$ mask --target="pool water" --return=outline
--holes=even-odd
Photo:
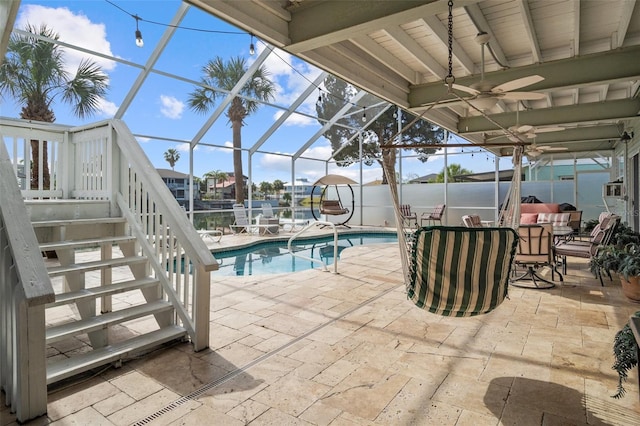
[[[248,248],[214,252],[213,254],[219,264],[219,269],[213,274],[228,276],[244,276],[295,272],[322,267],[318,263],[290,255],[287,248],[287,241],[269,241],[259,243]],[[312,258],[321,260],[328,265],[333,264],[334,246],[333,236],[319,238],[295,240],[292,248],[295,252]],[[346,248],[360,245],[398,242],[396,234],[388,233],[355,233],[353,234],[340,234],[338,244],[338,258],[341,251]]]

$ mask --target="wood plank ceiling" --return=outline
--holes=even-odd
[[[406,1],[379,1],[255,0],[249,1],[185,0],[192,4],[379,97],[413,111],[477,144],[510,144],[504,129],[513,126],[534,125],[535,139],[523,134],[516,135],[528,143],[533,140],[538,144],[565,146],[570,152],[610,149],[618,142],[623,131],[634,126],[640,127],[640,8],[635,0],[453,0],[452,74],[456,84],[468,87],[481,80],[483,49],[475,37],[482,32],[488,33],[488,42],[484,51],[484,82],[491,88],[516,79],[539,75],[543,80],[525,86],[514,84],[508,91],[541,93],[538,99],[517,101],[514,94],[479,96],[468,89],[449,92],[443,82],[448,73],[448,4],[446,0]],[[489,107],[481,112],[472,107],[483,97],[490,97]],[[492,152],[508,155],[510,148],[491,147]]]

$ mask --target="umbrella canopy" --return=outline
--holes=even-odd
[[[327,185],[353,184],[358,184],[353,180],[344,176],[333,174],[329,174],[319,179],[313,184],[314,186]]]

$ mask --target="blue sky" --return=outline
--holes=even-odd
[[[24,28],[26,23],[38,26],[44,22],[59,34],[62,41],[141,65],[145,64],[167,27],[149,22],[169,24],[182,4],[178,1],[126,1],[112,0],[115,6],[104,0],[82,1],[22,1],[16,24],[16,28]],[[194,114],[186,105],[188,94],[195,88],[191,83],[152,73],[148,77],[123,118],[134,134],[149,136],[137,138],[153,164],[159,168],[170,168],[162,154],[169,148],[179,149],[181,157],[174,169],[189,174],[189,154],[187,145],[168,140],[189,141],[197,134],[209,116]],[[242,32],[238,29],[191,6],[173,37],[155,65],[155,69],[191,80],[199,80],[201,67],[211,58],[241,56],[251,63],[266,46],[255,39],[256,55],[249,55],[250,36],[246,34],[225,34],[220,32]],[[277,87],[275,105],[287,107],[319,74],[320,70],[281,51],[276,51],[277,55],[271,54],[265,65]],[[205,135],[202,141],[211,146],[200,145],[194,153],[194,176],[201,176],[212,170],[232,171],[232,151],[223,147],[231,146],[231,130],[225,117],[221,117]],[[100,64],[110,78],[110,89],[102,103],[100,113],[85,122],[113,117],[139,74],[141,68],[94,56],[93,60]],[[295,114],[266,141],[261,150],[276,153],[294,153],[321,128],[315,119]],[[287,182],[291,180],[291,161],[289,157],[269,154],[257,154],[252,157],[253,182],[280,180]],[[243,147],[251,147],[282,113],[281,109],[263,105],[256,114],[248,117],[242,131]],[[459,163],[473,172],[494,171],[493,156],[475,149],[472,156],[470,150],[450,149],[449,163]],[[403,162],[402,171],[405,178],[437,173],[443,168],[443,157],[437,154],[424,164],[410,157]],[[296,163],[296,177],[304,177],[314,181],[325,174],[324,163],[299,159]],[[331,152],[330,143],[321,136],[305,153],[305,157],[327,159]],[[56,102],[53,107],[58,124],[81,124],[66,105]],[[12,99],[1,99],[0,115],[17,118],[20,109]],[[72,73],[85,53],[66,49],[66,59]],[[358,180],[360,171],[356,165],[346,168],[331,167],[329,172],[343,174]],[[318,92],[314,90],[299,110],[313,115]],[[363,180],[367,182],[381,178],[381,170],[375,165],[364,169]],[[136,21],[131,15],[140,16],[139,28],[144,38],[144,48],[136,47],[134,40]],[[511,168],[510,159],[502,159],[500,169]],[[245,154],[243,166],[247,175],[248,160]],[[208,32],[189,30],[185,27],[204,29]]]

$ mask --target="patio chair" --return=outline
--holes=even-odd
[[[403,226],[411,228],[413,227],[417,228],[417,214],[411,211],[411,206],[408,204],[400,205],[400,209],[402,216]],[[411,225],[413,221],[414,226]]]
[[[276,218],[275,214],[274,214],[272,205],[269,203],[262,203],[261,205],[262,213],[262,217],[264,218],[271,219]]]
[[[577,235],[579,234],[581,229],[582,211],[571,211],[569,212],[570,216],[570,220],[569,218],[568,226],[569,226],[573,229],[574,233],[573,235]]]
[[[574,257],[585,258],[590,260],[597,255],[598,251],[609,243],[615,229],[621,218],[612,214],[600,215],[600,222],[596,227],[592,233],[589,241],[568,241],[557,244],[555,248],[555,256],[560,257],[563,268],[563,273],[566,275],[567,257]],[[601,270],[595,269],[595,276],[600,280],[601,286],[604,286]]]
[[[262,214],[258,218],[258,224],[267,226],[264,227],[262,233],[277,234],[282,226],[278,217],[274,215],[273,209],[271,203],[262,203],[261,206],[262,210]]]
[[[248,217],[246,210],[242,204],[234,204],[233,209],[235,220],[234,224],[230,225],[231,231],[235,234],[247,233],[248,234],[259,232],[262,234],[269,232],[270,234],[269,227],[274,225],[260,224],[252,224]]]
[[[198,235],[204,240],[209,239],[213,240],[215,242],[220,242],[223,235],[223,231],[215,229],[211,230],[204,230],[198,229],[200,230],[197,230]]]
[[[429,213],[424,212],[421,216],[421,226],[424,226],[425,219],[430,224],[435,225],[435,221],[438,221],[442,226],[442,218],[444,214],[445,208],[445,204],[440,204],[435,207],[434,210]]]
[[[482,223],[480,216],[478,215],[470,214],[472,215],[466,215],[462,216],[462,220],[465,227],[470,228],[478,228],[483,226]]]
[[[526,272],[516,277],[511,280],[511,285],[528,288],[545,289],[554,287],[554,274],[558,273],[561,282],[563,281],[563,277],[561,273],[557,271],[552,242],[553,240],[553,229],[551,224],[547,223],[524,225],[519,226],[518,231],[519,238],[518,243],[518,249],[514,261],[516,265],[526,268]],[[538,270],[543,267],[549,267],[551,270],[551,281],[539,275]],[[524,280],[533,284],[531,285],[521,282]]]

